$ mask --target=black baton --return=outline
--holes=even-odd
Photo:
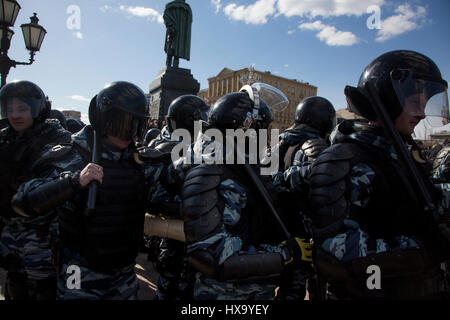
[[[286,235],[287,239],[291,239],[291,235],[282,221],[273,204],[269,194],[257,175],[254,171],[249,164],[245,164],[245,168],[251,179],[254,184],[267,205],[268,205],[269,209]]]
[[[87,203],[87,207],[85,211],[85,215],[88,216],[92,214],[95,210],[96,205],[97,191],[99,182],[95,180],[94,180],[90,182],[89,186],[89,190]],[[93,144],[92,159],[92,163],[97,164],[99,164],[99,143],[97,135],[97,133],[94,129],[94,139]]]

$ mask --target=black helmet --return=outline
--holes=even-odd
[[[394,120],[400,115],[403,110],[412,113],[417,112],[420,108],[423,115],[423,110],[426,106],[425,115],[439,117],[442,125],[442,118],[447,119],[448,113],[447,82],[443,80],[439,69],[431,59],[424,55],[413,51],[400,50],[388,52],[380,56],[370,63],[364,70],[359,80],[358,87],[354,88],[349,86],[345,87],[345,93],[349,106],[350,111],[357,113],[365,118],[373,121],[377,120],[377,116],[369,101],[364,87],[367,81],[372,81],[391,119]],[[412,103],[408,100],[414,96],[419,96],[423,101],[420,102],[416,101]]]
[[[67,130],[72,133],[74,133],[78,132],[82,129],[83,129],[85,125],[82,121],[77,119],[69,118],[66,122],[67,126]]]
[[[30,108],[32,118],[38,123],[42,122],[49,116],[51,107],[49,102],[41,88],[32,82],[23,80],[21,81],[16,81],[6,84],[0,91],[1,117],[0,119],[4,119],[8,118],[7,102],[9,98],[18,98],[27,104]]]
[[[177,129],[182,128],[188,130],[192,134],[194,134],[194,121],[200,121],[198,120],[206,121],[210,107],[206,103],[204,100],[197,96],[193,95],[184,95],[177,98],[170,104],[166,118],[167,125],[170,133]]]
[[[315,96],[313,97],[309,97],[305,99],[300,102],[296,109],[295,116],[295,124],[306,124],[313,128],[318,130],[325,135],[331,132],[335,125],[336,119],[336,113],[334,107],[331,102],[326,99],[322,97]]]
[[[234,92],[226,95],[217,100],[208,115],[208,121],[210,125],[224,132],[227,129],[240,129],[238,128],[247,129],[253,125],[253,111],[254,103],[246,92]]]
[[[52,109],[50,112],[50,114],[49,118],[54,119],[60,120],[59,121],[60,123],[63,128],[67,130],[67,123],[65,115],[60,111],[56,109]]]
[[[146,145],[147,145],[160,134],[161,131],[157,128],[153,128],[149,130],[148,130],[145,136],[144,141]]]
[[[149,118],[149,112],[148,99],[142,90],[134,84],[128,82],[120,81],[109,84],[92,99],[89,108],[89,120],[94,129],[99,131],[103,135],[110,135],[124,139],[131,140],[135,138],[141,140],[146,130],[147,122]]]

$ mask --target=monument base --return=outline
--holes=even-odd
[[[156,79],[150,84],[150,117],[153,119],[158,119],[160,126],[166,115],[171,102],[180,96],[189,94],[196,95],[200,89],[200,83],[194,78],[189,69],[168,67],[162,69]]]

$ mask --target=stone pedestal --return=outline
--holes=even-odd
[[[200,87],[200,83],[194,78],[189,69],[177,68],[170,67],[162,69],[156,79],[150,84],[150,115],[152,119],[158,119],[160,125],[167,114],[170,103],[179,96],[190,94],[196,95],[199,91]]]

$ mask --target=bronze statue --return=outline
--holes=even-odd
[[[166,32],[165,51],[167,54],[167,60],[166,62],[167,68],[172,67],[178,68],[179,62],[179,58],[190,60],[191,25],[192,23],[192,12],[190,6],[183,0],[176,0],[167,3],[163,16],[167,31]],[[171,64],[173,59],[173,65]]]

